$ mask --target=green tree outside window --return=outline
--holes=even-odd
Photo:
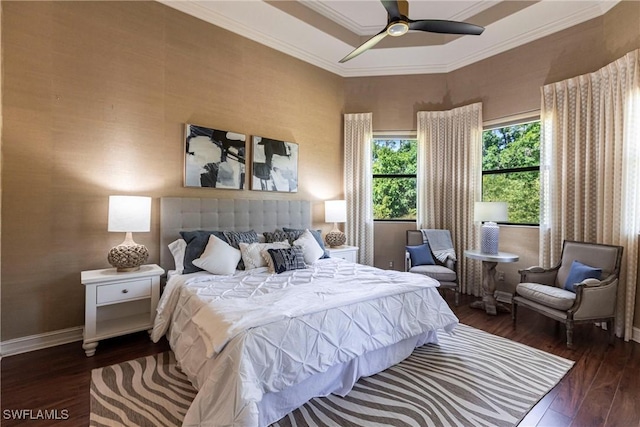
[[[489,129],[483,132],[483,166],[482,195],[483,201],[504,201],[508,203],[508,223],[519,224],[539,224],[540,186],[539,176],[540,142],[540,121]]]
[[[417,143],[416,139],[373,139],[373,196],[374,220],[416,220],[416,197]]]

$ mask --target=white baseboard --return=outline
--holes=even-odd
[[[79,326],[71,328],[34,335],[19,338],[0,342],[0,357],[4,357],[23,353],[83,340],[83,327]]]

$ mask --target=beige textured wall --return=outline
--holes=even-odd
[[[84,323],[84,289],[80,283],[80,270],[107,268],[106,251],[125,237],[119,233],[107,233],[107,199],[109,194],[137,194],[153,196],[152,232],[134,234],[134,239],[150,248],[150,262],[159,262],[159,196],[312,199],[315,224],[324,228],[322,199],[342,197],[342,139],[343,79],[337,76],[155,2],[2,2],[3,102],[2,167],[2,340],[78,326]],[[299,142],[299,191],[295,194],[229,190],[183,188],[183,123],[194,123],[243,133]]]
[[[151,262],[158,262],[158,198],[164,196],[207,196],[225,198],[289,198],[314,200],[314,221],[324,228],[321,200],[342,196],[342,112],[373,111],[375,131],[416,129],[416,111],[446,108],[482,100],[486,120],[539,108],[539,85],[591,71],[640,46],[640,2],[625,1],[600,18],[448,74],[344,79],[154,2],[2,2],[2,134],[2,190],[1,341],[83,324],[84,290],[78,281],[80,270],[107,267],[106,251],[123,237],[106,232],[107,195],[118,193],[153,195],[152,233],[138,233],[134,238],[151,249]],[[183,122],[296,141],[300,144],[300,191],[293,195],[207,189],[182,188]],[[387,269],[389,258],[401,270],[406,224],[376,226],[376,264]],[[502,230],[516,241],[535,242],[530,230]],[[517,246],[502,249],[525,254],[527,248]]]
[[[406,230],[417,228],[415,222],[376,222],[374,229],[374,266],[384,269],[391,269],[401,271],[405,270],[404,259],[406,240]],[[389,263],[393,263],[392,267]]]
[[[594,71],[635,49],[640,48],[640,1],[623,1],[603,16],[444,75],[427,75],[348,78],[345,87],[345,112],[373,112],[374,131],[416,129],[416,112],[423,110],[443,110],[479,101],[483,102],[483,119],[488,121],[540,109],[540,87],[545,84]],[[499,269],[505,271],[506,283],[498,285],[507,289],[518,281],[517,269],[537,264],[538,238],[537,228],[525,227],[501,227],[501,250],[519,254],[522,259],[517,263],[500,265]],[[375,257],[376,266],[388,269],[388,260],[395,256],[395,248],[403,248],[405,236],[403,230],[387,223],[376,223],[374,239],[385,243]],[[635,325],[640,327],[640,292],[638,292],[635,320]]]

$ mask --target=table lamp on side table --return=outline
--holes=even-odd
[[[334,229],[326,235],[325,240],[328,245],[332,247],[335,247],[344,245],[346,241],[345,233],[338,229],[337,223],[342,223],[346,222],[347,211],[346,208],[346,200],[330,200],[325,202],[325,222],[334,222]]]
[[[108,229],[109,232],[126,232],[125,240],[120,244],[112,248],[108,254],[108,262],[120,272],[129,271],[136,271],[147,261],[149,254],[147,248],[143,245],[135,243],[132,237],[132,232],[150,232],[150,224],[151,197],[139,196],[109,196]]]

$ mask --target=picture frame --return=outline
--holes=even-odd
[[[191,187],[229,189],[243,190],[245,185],[246,161],[246,135],[230,131],[211,128],[193,124],[185,124],[185,133],[184,186]]]
[[[282,192],[287,192],[294,193],[298,191],[298,143],[290,142],[257,136],[253,136],[252,141],[252,182],[251,189],[257,191]]]

